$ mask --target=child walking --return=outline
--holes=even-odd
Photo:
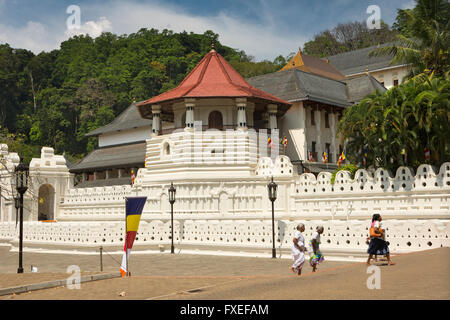
[[[304,233],[305,228],[304,224],[301,223],[297,226],[297,230],[295,231],[293,240],[292,249],[293,260],[294,262],[290,269],[293,273],[297,273],[298,277],[299,275],[300,277],[305,258],[304,252],[306,251],[304,238],[302,234],[303,231]]]
[[[319,248],[320,242],[320,236],[323,232],[324,230],[323,226],[317,226],[316,230],[317,231],[313,233],[312,238],[310,242],[313,252],[313,254],[310,259],[310,264],[313,268],[313,272],[315,272],[318,264],[320,264],[324,259],[323,255],[320,250]]]

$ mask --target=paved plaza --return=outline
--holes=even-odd
[[[305,264],[302,276],[295,275],[288,269],[292,261],[284,259],[259,258],[158,253],[132,255],[130,263],[131,278],[118,278],[82,283],[79,290],[62,287],[33,291],[28,293],[0,296],[1,300],[56,299],[84,300],[103,299],[111,300],[142,299],[165,300],[172,299],[233,300],[280,299],[284,300],[329,299],[450,299],[450,247],[393,256],[394,266],[387,266],[385,261],[376,262],[381,271],[381,289],[368,290],[366,282],[369,277],[365,263],[355,262],[325,261],[316,273],[312,273],[309,265]],[[66,268],[70,265],[79,265],[82,274],[94,274],[100,272],[98,255],[36,253],[24,252],[25,274],[16,275],[18,254],[6,247],[0,247],[0,289],[13,286],[67,278]],[[103,257],[104,273],[118,273],[120,255],[105,255]],[[31,273],[30,264],[38,267],[38,273]]]

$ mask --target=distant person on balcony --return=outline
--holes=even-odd
[[[305,228],[304,224],[300,223],[297,227],[297,230],[295,231],[293,240],[292,249],[293,260],[294,262],[290,269],[293,273],[297,273],[297,275],[301,275],[302,268],[304,264],[305,260],[305,256],[304,252],[306,251],[304,238],[302,234],[303,231],[304,233]]]
[[[388,261],[388,265],[394,265],[390,258],[390,254],[387,242],[385,240],[385,230],[381,228],[381,224],[382,218],[380,214],[374,214],[372,218],[372,222],[370,230],[370,238],[369,247],[367,251],[369,255],[366,265],[370,265],[370,261],[374,255],[385,255]]]

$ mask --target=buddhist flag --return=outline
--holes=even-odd
[[[308,160],[312,162],[315,162],[315,160],[311,152],[309,150],[308,153]]]
[[[322,164],[323,162],[324,164],[327,163],[328,158],[327,157],[327,152],[325,152],[327,151],[323,152],[322,160]]]
[[[344,151],[343,150],[338,160],[338,166],[340,166],[342,162],[346,159],[346,156]]]
[[[135,182],[135,176],[133,168],[131,171],[131,185],[133,186]]]
[[[126,199],[126,236],[124,248],[124,252],[121,266],[120,271],[123,277],[127,274],[128,270],[128,263],[130,252],[132,248],[137,232],[140,221],[141,216],[147,197],[131,197]]]
[[[431,156],[431,152],[429,148],[427,146],[424,151],[425,156],[425,160],[428,161],[430,160]]]
[[[284,140],[283,138],[282,142],[283,145],[286,149],[288,141],[286,136],[284,136]]]
[[[271,149],[273,147],[273,143],[271,138],[269,136],[268,141],[268,145]]]
[[[363,166],[366,166],[367,160],[367,150],[365,145],[363,148]]]

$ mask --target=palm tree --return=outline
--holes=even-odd
[[[399,16],[402,16],[406,24],[403,34],[397,35],[396,40],[393,45],[375,49],[368,56],[383,56],[388,55],[393,57],[391,64],[402,63],[411,65],[410,71],[405,79],[409,79],[423,72],[434,73],[438,76],[442,75],[449,69],[449,51],[450,39],[449,37],[450,5],[447,0],[437,0],[433,1],[425,0],[416,0],[417,4],[414,9],[406,10],[399,10]]]
[[[433,155],[429,162],[437,166],[446,161],[450,160],[450,131],[450,109],[449,102],[450,90],[449,71],[442,77],[436,77],[433,73],[429,75],[422,74],[397,87],[392,88],[384,93],[377,92],[368,96],[358,104],[347,108],[341,120],[338,125],[338,129],[343,139],[347,141],[347,156],[352,163],[361,162],[363,149],[367,149],[367,165],[374,167],[383,167],[393,170],[402,165],[416,167],[425,161],[424,148],[430,148]]]

